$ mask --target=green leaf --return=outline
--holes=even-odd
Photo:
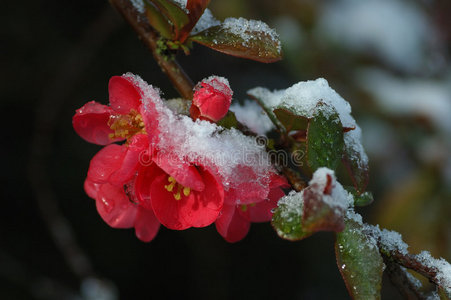
[[[382,275],[384,268],[384,264],[375,240],[363,233],[362,225],[354,220],[348,219],[344,231],[336,235],[335,249],[338,267],[347,287],[348,291],[354,300],[380,299],[380,293],[382,281]]]
[[[168,20],[161,12],[156,6],[147,0],[144,1],[146,8],[146,15],[150,25],[157,31],[159,32],[161,36],[167,39],[172,39],[172,27]]]
[[[174,36],[173,37],[174,40],[178,40],[180,31],[183,27],[189,23],[189,18],[187,13],[175,2],[171,0],[145,0],[150,2],[155,5],[166,18],[172,23]]]
[[[260,62],[269,63],[277,61],[282,58],[281,52],[280,41],[272,38],[272,37],[263,31],[246,31],[247,38],[243,38],[243,36],[235,33],[226,28],[222,25],[218,25],[209,28],[197,34],[190,37],[189,40],[196,42],[215,50],[226,54],[243,58],[255,60]]]
[[[372,203],[374,200],[373,194],[370,192],[358,193],[358,191],[354,188],[356,187],[346,186],[345,188],[348,192],[352,194],[354,199],[354,205],[359,207],[366,206]]]
[[[217,125],[221,126],[228,129],[232,128],[236,128],[238,126],[238,122],[234,112],[230,111],[228,111],[225,117],[219,121],[218,120]]]
[[[302,215],[303,207],[302,194],[298,193],[295,197],[299,197],[299,202],[289,201],[284,201],[288,198],[283,198],[279,201],[278,206],[273,215],[272,221],[272,225],[275,230],[280,237],[289,240],[294,241],[303,239],[311,235],[313,233],[304,230],[302,226]]]
[[[341,160],[343,154],[344,144],[342,125],[338,114],[333,107],[328,106],[325,103],[319,102],[316,108],[316,112],[308,124],[307,133],[307,162],[313,172],[320,167],[326,167],[332,170],[336,170]]]

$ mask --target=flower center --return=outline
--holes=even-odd
[[[113,140],[117,138],[122,138],[129,139],[136,134],[141,133],[146,133],[145,129],[145,125],[143,121],[142,116],[136,110],[132,109],[129,114],[111,116],[108,122],[108,124],[114,133],[109,134],[109,138]]]
[[[185,187],[177,182],[172,176],[169,176],[168,179],[169,184],[168,184],[164,186],[167,191],[169,192],[173,192],[173,196],[175,199],[176,200],[180,200],[183,192],[184,197],[185,196],[189,196],[191,191],[189,187]]]

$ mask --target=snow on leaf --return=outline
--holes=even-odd
[[[280,199],[278,203],[278,206],[274,213],[272,220],[272,225],[280,237],[289,240],[294,241],[303,239],[309,236],[314,232],[305,231],[302,225],[303,205],[303,191],[297,193],[293,191],[288,195]]]
[[[231,18],[227,18],[222,24],[211,27],[188,38],[193,41],[223,53],[235,56],[254,60],[267,63],[274,62],[281,59],[281,47],[277,33],[261,21]]]
[[[369,177],[369,169],[368,158],[365,152],[361,143],[361,129],[356,125],[355,129],[351,131],[344,133],[345,149],[344,148],[343,162],[351,178],[358,193],[359,194],[363,193],[368,185]]]
[[[332,231],[339,232],[344,229],[344,215],[346,210],[352,201],[351,197],[336,180],[334,173],[332,170],[325,168],[319,168],[313,175],[313,177],[307,188],[303,190],[303,197],[304,203],[303,210],[302,223],[305,230],[314,232],[319,231]]]
[[[309,119],[313,119],[318,112],[318,103],[325,103],[320,112],[327,118],[336,118],[332,117],[337,113],[342,126],[345,152],[343,158],[343,162],[347,168],[350,175],[358,192],[363,193],[368,182],[369,171],[368,164],[368,158],[361,143],[361,131],[351,114],[351,108],[348,102],[344,99],[330,87],[325,79],[320,78],[313,81],[300,82],[284,90],[279,90],[271,91],[265,88],[259,87],[249,90],[248,94],[258,99],[267,107],[273,109],[279,119],[280,122],[289,128],[302,128],[306,124],[302,122],[302,118]]]
[[[354,199],[354,206],[360,207],[369,205],[370,204],[374,201],[374,198],[372,193],[367,191],[363,193],[358,193],[358,192],[355,188],[355,187],[348,186],[344,188],[350,193],[351,193]]]
[[[380,293],[382,281],[382,274],[385,267],[375,239],[364,234],[362,224],[352,219],[347,219],[345,229],[336,235],[335,249],[338,268],[344,280],[349,293],[355,300],[366,299],[380,299]]]

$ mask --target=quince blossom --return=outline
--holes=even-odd
[[[202,121],[194,121],[185,116],[177,115],[166,107],[157,90],[143,81],[138,76],[128,75],[112,77],[109,84],[109,107],[93,101],[78,109],[73,119],[74,129],[80,136],[89,142],[107,146],[97,153],[91,161],[85,185],[85,191],[90,197],[95,199],[98,212],[105,222],[115,228],[134,228],[138,238],[148,242],[155,237],[161,224],[170,229],[181,230],[193,227],[205,227],[215,222],[219,233],[227,240],[232,242],[242,239],[247,233],[250,222],[268,221],[271,217],[271,210],[284,192],[280,189],[287,183],[270,168],[255,169],[250,165],[232,160],[228,163],[216,164],[210,151],[203,150],[192,157],[184,147],[190,134],[198,134],[214,149],[220,149],[232,141],[231,149],[236,149],[233,143],[253,144],[247,138],[236,131],[222,136],[217,125]],[[193,103],[205,116],[199,115],[199,119],[218,120],[226,114],[230,104],[232,92],[223,79],[212,77],[198,85]],[[257,158],[263,150],[248,147]],[[193,127],[201,128],[201,132],[193,133]],[[125,141],[122,145],[111,143]]]

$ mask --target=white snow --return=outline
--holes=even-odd
[[[171,0],[177,3],[186,13],[188,13],[190,12],[186,9],[187,1],[188,0]]]
[[[313,175],[313,176],[309,183],[309,188],[321,196],[321,201],[336,212],[335,213],[339,215],[345,213],[350,214],[346,210],[353,205],[353,196],[345,190],[340,183],[336,181],[334,171],[327,168],[318,168]],[[278,205],[286,205],[286,213],[285,217],[289,217],[292,213],[298,216],[302,216],[303,212],[302,210],[304,201],[304,195],[305,189],[299,192],[291,191],[290,193],[279,200]],[[330,195],[324,194],[324,190],[328,182],[327,176],[332,176],[332,191]]]
[[[215,26],[220,25],[221,22],[215,18],[209,9],[207,7],[204,12],[203,14],[196,24],[192,31],[192,34],[196,34],[211,27]]]
[[[257,98],[261,99],[268,107],[272,108],[283,107],[294,111],[300,115],[310,118],[314,116],[316,105],[321,101],[330,106],[335,108],[339,115],[343,126],[352,128],[355,127],[355,121],[351,115],[351,108],[350,104],[331,88],[328,83],[323,77],[315,80],[300,82],[284,90],[276,90],[272,92],[265,88],[259,87],[249,90],[248,94],[252,95]]]
[[[266,135],[266,133],[274,129],[275,127],[274,125],[267,115],[259,105],[254,101],[246,100],[243,106],[238,103],[231,104],[230,111],[234,112],[236,117],[239,122],[245,125],[254,132],[260,135]]]
[[[236,129],[227,130],[210,122],[198,120],[194,121],[187,116],[177,115],[164,104],[159,95],[159,91],[150,86],[138,76],[128,73],[126,76],[134,81],[143,92],[141,101],[148,112],[150,106],[154,105],[157,111],[154,117],[158,120],[159,140],[155,147],[170,154],[175,164],[194,163],[204,166],[211,171],[216,171],[226,189],[237,187],[244,181],[256,183],[269,192],[268,182],[271,174],[276,173],[268,158],[264,145],[259,145],[256,139],[244,135]],[[238,169],[243,167],[251,167],[255,174],[251,179],[248,174],[238,171]]]
[[[303,213],[303,203],[304,205],[303,191],[298,192],[292,191],[289,194],[281,198],[278,202],[278,206],[284,206],[285,209],[281,210],[281,217],[285,220],[289,222],[291,222],[293,217],[302,217]]]
[[[314,172],[313,176],[309,183],[310,188],[314,189],[318,194],[322,194],[322,201],[332,208],[335,208],[337,212],[344,212],[348,207],[352,206],[354,201],[352,195],[346,191],[340,183],[336,179],[334,171],[324,167],[318,169]],[[323,193],[327,185],[329,175],[332,179],[331,183],[332,187],[332,190],[330,195]]]
[[[357,72],[356,77],[357,81],[362,88],[373,95],[379,107],[390,114],[401,116],[422,116],[428,118],[438,129],[451,134],[451,97],[451,77],[440,80],[429,80],[416,78],[404,79],[398,78],[384,71],[376,69],[365,69]]]
[[[451,266],[444,258],[437,259],[431,256],[431,254],[427,251],[422,251],[421,253],[415,256],[421,263],[433,269],[437,272],[436,277],[440,285],[449,293],[451,293]]]
[[[214,75],[211,76],[202,80],[197,86],[201,86],[201,83],[205,83],[209,85],[221,93],[224,94],[228,95],[229,94],[233,95],[233,91],[231,90],[230,85],[228,79],[225,78],[220,76]]]
[[[346,146],[353,149],[358,153],[361,158],[359,162],[361,166],[366,165],[368,161],[367,156],[361,144],[361,131],[351,114],[351,105],[339,95],[336,91],[331,88],[325,79],[321,78],[315,80],[300,82],[287,89],[271,91],[265,88],[259,87],[249,90],[248,94],[261,100],[268,107],[274,109],[279,107],[286,108],[300,115],[310,118],[314,116],[318,102],[323,102],[329,106],[323,106],[323,111],[326,115],[333,112],[326,107],[333,107],[339,115],[341,123],[344,127],[356,129],[344,133],[344,137]]]
[[[396,68],[408,72],[418,72],[426,68],[437,55],[433,51],[438,45],[438,33],[425,13],[414,2],[406,0],[338,0],[327,2],[320,13],[316,33],[318,39],[328,39],[334,43],[349,49],[367,53],[375,56]]]
[[[130,0],[132,4],[137,11],[141,13],[145,13],[145,8],[144,1],[142,0]]]

